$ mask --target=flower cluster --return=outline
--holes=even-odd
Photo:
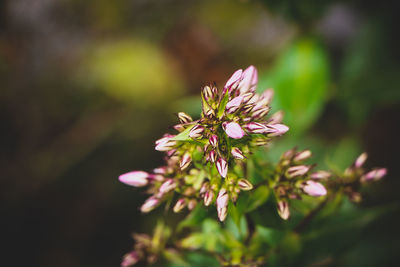
[[[277,206],[278,214],[285,220],[289,219],[290,213],[288,199],[301,199],[301,194],[306,194],[310,196],[317,197],[323,196],[327,194],[327,190],[319,181],[327,179],[332,175],[326,171],[321,171],[311,172],[314,166],[315,165],[305,165],[303,162],[312,156],[311,150],[304,150],[299,152],[294,148],[284,153],[276,167],[274,178],[274,191],[277,202]]]
[[[190,211],[201,199],[205,206],[210,206],[215,200],[219,219],[224,222],[227,214],[227,207],[229,200],[235,202],[241,190],[250,190],[254,187],[244,176],[242,165],[250,153],[252,147],[265,145],[274,137],[279,136],[288,131],[288,126],[281,124],[283,112],[278,112],[265,119],[269,112],[273,93],[272,89],[268,89],[261,94],[256,93],[256,87],[258,80],[257,70],[251,65],[245,71],[239,70],[234,73],[220,92],[212,85],[203,87],[201,95],[202,101],[202,112],[199,120],[194,121],[188,114],[181,112],[177,114],[180,123],[172,127],[180,133],[175,135],[167,134],[155,142],[155,149],[166,153],[166,166],[155,169],[153,173],[134,171],[120,176],[120,181],[126,184],[137,187],[149,185],[148,193],[153,194],[141,207],[141,212],[149,212],[165,200],[173,197],[173,192],[178,193],[179,197],[175,203],[173,209],[176,213],[187,207]]]
[[[362,153],[354,162],[352,165],[345,170],[344,174],[337,178],[337,183],[343,188],[343,192],[354,202],[361,202],[361,195],[359,192],[361,185],[380,180],[382,178],[386,175],[387,171],[385,168],[375,168],[367,172],[363,166],[367,159],[367,153]]]

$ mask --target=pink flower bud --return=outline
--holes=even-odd
[[[212,135],[209,139],[209,143],[212,145],[210,146],[217,147],[218,143],[218,139],[217,135]]]
[[[188,208],[190,211],[194,209],[196,207],[197,203],[198,202],[194,199],[191,199],[188,203]]]
[[[176,130],[176,131],[181,132],[185,130],[185,126],[184,128],[183,124],[177,124],[172,127]]]
[[[210,157],[211,162],[215,162],[216,160],[217,155],[215,151],[213,150],[211,150],[209,154],[209,159]]]
[[[254,122],[250,122],[244,126],[249,132],[254,133],[269,133],[270,131],[266,126],[260,123]]]
[[[181,161],[180,162],[180,169],[183,170],[187,168],[190,164],[192,160],[190,153],[186,152],[183,156]]]
[[[284,116],[284,112],[282,111],[277,111],[276,113],[272,114],[268,122],[270,124],[280,124],[282,121]]]
[[[361,182],[363,183],[367,182],[380,180],[382,178],[386,175],[387,171],[385,168],[378,168],[380,169],[375,169],[367,173],[360,178]]]
[[[255,95],[255,93],[253,92],[248,92],[240,96],[244,97],[243,98],[242,103],[248,103]]]
[[[153,172],[156,174],[166,174],[167,169],[165,168],[167,167],[161,167],[153,169]]]
[[[327,194],[327,192],[325,188],[321,183],[313,181],[314,180],[308,180],[303,188],[303,191],[309,195],[312,196],[316,197],[323,196]]]
[[[309,170],[310,168],[310,166],[302,165],[297,165],[299,166],[294,166],[289,168],[287,171],[287,175],[291,178],[305,175]]]
[[[299,152],[295,155],[293,160],[296,162],[304,161],[305,160],[311,157],[312,156],[312,152],[309,150],[305,150],[300,152]]]
[[[131,251],[131,252],[124,255],[121,263],[121,267],[127,267],[131,266],[135,264],[140,260],[139,256],[135,251]]]
[[[196,124],[198,125],[196,125],[191,129],[189,133],[189,137],[193,139],[196,139],[201,137],[204,130],[204,127],[200,125]]]
[[[242,79],[239,84],[240,95],[250,91],[251,92],[255,91],[256,86],[258,82],[258,76],[256,68],[254,66],[250,66],[243,72],[242,77]]]
[[[282,135],[288,131],[289,129],[290,128],[283,124],[274,124],[272,125],[268,125],[268,127],[273,129],[272,133],[269,134],[269,136],[278,136]]]
[[[207,191],[206,191],[204,195],[204,204],[205,206],[209,206],[212,202],[214,197],[214,192],[211,190]]]
[[[193,121],[193,119],[187,114],[183,112],[179,112],[177,115],[181,123],[185,124]]]
[[[228,205],[228,201],[229,199],[228,194],[225,188],[223,188],[219,191],[217,199],[217,207],[220,208],[226,207]]]
[[[151,211],[158,206],[159,202],[159,198],[158,200],[157,198],[153,196],[149,198],[148,198],[141,207],[141,212],[146,213],[150,212]]]
[[[274,94],[273,88],[272,90],[271,88],[266,90],[261,94],[260,100],[257,102],[263,105],[268,105],[270,104]]]
[[[182,198],[178,200],[175,205],[173,209],[174,212],[177,213],[183,210],[186,205],[186,200],[183,198]]]
[[[125,184],[132,186],[138,187],[142,187],[148,184],[149,173],[142,171],[133,171],[120,175],[119,177],[119,181]]]
[[[331,175],[332,174],[326,171],[320,170],[315,172],[310,175],[310,178],[318,180],[321,180],[329,178]]]
[[[235,72],[234,73],[226,83],[225,86],[225,88],[229,89],[229,92],[232,92],[232,90],[236,89],[236,88],[240,81],[243,73],[242,69],[240,69]]]
[[[244,156],[242,152],[239,148],[235,147],[232,147],[231,151],[231,155],[232,154],[234,158],[238,159],[242,159],[240,160],[244,159]]]
[[[215,163],[217,169],[220,175],[224,178],[226,178],[228,169],[228,166],[226,160],[224,158],[220,157]]]
[[[156,145],[155,150],[160,151],[167,151],[172,150],[177,143],[175,140],[171,140],[171,137],[169,136],[165,137],[164,137],[156,141]],[[174,137],[173,135],[172,137]]]
[[[162,194],[168,193],[169,192],[174,189],[175,189],[176,185],[176,183],[173,179],[169,179],[167,180],[160,186],[159,191]]]
[[[219,220],[222,222],[226,219],[227,213],[227,208],[225,207],[223,208],[217,208],[218,216]]]
[[[241,95],[238,96],[234,98],[226,104],[225,110],[229,113],[235,113],[233,112],[237,111],[243,100],[243,96]]]
[[[290,214],[289,205],[287,201],[283,200],[279,201],[278,200],[277,207],[278,213],[281,218],[285,220],[287,220],[289,218]]]
[[[206,101],[208,101],[208,100],[213,98],[214,96],[213,92],[210,86],[205,86],[203,89],[203,95]]]
[[[367,152],[366,154],[365,152],[361,154],[356,160],[354,164],[355,167],[358,168],[362,167],[362,166],[365,162],[368,156],[367,157]]]
[[[245,133],[238,123],[234,122],[230,122],[226,124],[224,129],[227,135],[232,138],[234,139],[238,139],[242,138],[245,134]]]
[[[238,184],[238,185],[241,190],[246,191],[253,189],[253,186],[248,180],[244,179],[239,179]]]
[[[256,119],[265,117],[268,113],[270,111],[270,107],[261,107],[263,108],[256,109],[256,107],[254,107],[253,110],[252,114],[252,118]]]

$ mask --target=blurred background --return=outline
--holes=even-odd
[[[155,151],[153,143],[176,121],[175,112],[184,111],[195,116],[200,110],[199,91],[202,86],[215,81],[221,88],[234,70],[252,65],[258,68],[260,77],[259,90],[275,88],[274,109],[284,109],[286,116],[284,121],[291,129],[287,136],[276,142],[267,154],[274,161],[282,151],[296,145],[301,149],[310,148],[320,166],[343,171],[362,150],[369,153],[368,167],[388,167],[388,175],[384,180],[367,188],[360,209],[379,211],[361,221],[342,220],[341,235],[334,232],[325,236],[323,254],[332,260],[319,262],[320,266],[391,266],[398,257],[400,234],[400,183],[398,166],[400,115],[400,39],[398,33],[399,17],[395,8],[386,1],[376,1],[370,4],[364,1],[256,0],[191,1],[183,0],[12,0],[0,2],[0,44],[1,192],[2,266],[119,266],[121,256],[132,247],[131,232],[151,232],[158,214],[140,215],[139,208],[146,196],[143,190],[134,189],[117,182],[118,175],[136,169],[148,171],[162,164],[162,153]],[[301,265],[313,264],[311,249]]]

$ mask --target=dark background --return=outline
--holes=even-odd
[[[391,207],[374,219],[354,241],[353,246],[336,255],[342,266],[388,266],[396,263],[400,237],[399,196],[399,169],[400,62],[399,14],[393,3],[378,0],[369,4],[364,1],[266,1],[100,0],[13,0],[0,2],[0,104],[1,132],[0,144],[1,192],[2,266],[118,266],[121,258],[132,247],[131,232],[151,232],[158,214],[140,215],[139,208],[146,196],[143,190],[130,188],[116,181],[119,174],[140,168],[149,171],[162,163],[162,154],[153,150],[153,144],[176,120],[173,112],[184,111],[195,115],[199,109],[199,89],[209,82],[215,82],[221,87],[234,70],[253,64],[260,70],[260,89],[275,87],[277,96],[276,108],[284,108],[291,131],[276,146],[276,154],[296,144],[301,148],[313,148],[316,162],[322,165],[343,170],[362,150],[369,153],[368,167],[381,166],[389,169],[384,180],[366,189],[362,208]]]

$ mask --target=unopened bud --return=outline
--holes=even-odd
[[[242,69],[240,69],[233,73],[233,74],[226,83],[224,88],[228,89],[230,94],[235,88],[236,89],[242,77],[242,73],[243,73]]]
[[[238,186],[239,186],[241,190],[246,191],[253,189],[253,186],[248,180],[244,179],[240,179],[238,182]]]
[[[284,116],[284,112],[282,111],[277,111],[276,113],[272,114],[269,120],[268,121],[269,124],[280,124],[282,121]]]
[[[255,67],[251,65],[244,71],[243,70],[242,79],[240,82],[238,87],[240,91],[240,94],[243,94],[247,92],[254,92],[257,84],[258,82],[258,75],[257,71]]]
[[[238,96],[234,98],[226,104],[225,110],[229,113],[233,113],[238,110],[243,100],[243,96],[241,95]]]
[[[191,156],[189,152],[186,152],[183,156],[181,161],[180,164],[180,169],[183,170],[187,168],[190,164],[192,160]]]
[[[149,173],[142,171],[133,171],[120,175],[119,177],[119,181],[125,184],[136,187],[142,187],[148,184]]]
[[[218,139],[217,135],[213,135],[209,138],[209,142],[211,146],[216,147],[217,147],[218,143]]]
[[[159,202],[159,198],[158,200],[157,198],[153,196],[149,198],[148,198],[140,208],[141,212],[146,213],[151,211],[158,206]]]
[[[270,107],[264,107],[256,109],[256,106],[253,110],[251,117],[255,119],[260,118],[262,118],[266,116],[270,110]]]
[[[160,186],[159,191],[162,194],[168,193],[169,192],[174,189],[175,189],[176,185],[176,183],[173,179],[169,179],[166,181]]]
[[[139,255],[135,252],[137,251],[131,251],[131,252],[124,255],[121,263],[121,267],[128,267],[133,265],[137,263],[140,259]]]
[[[185,126],[184,128],[183,124],[177,124],[172,127],[179,132],[181,132],[185,130]]]
[[[188,208],[190,211],[194,209],[196,207],[197,203],[198,202],[194,199],[191,199],[188,203]]]
[[[224,129],[226,133],[229,137],[230,137],[234,139],[238,139],[242,138],[245,134],[245,133],[238,123],[234,122],[230,122],[226,124],[225,125]]]
[[[287,171],[287,176],[291,178],[305,175],[309,170],[310,168],[310,166],[302,165],[297,165],[299,166],[294,166],[289,168]]]
[[[225,207],[223,208],[217,208],[218,217],[221,222],[222,222],[226,219],[227,213],[227,208]]]
[[[220,175],[224,178],[226,178],[228,169],[228,166],[226,160],[224,158],[220,157],[220,159],[219,157],[215,163],[217,169]]]
[[[287,220],[289,218],[290,214],[289,205],[287,201],[283,200],[279,201],[278,200],[277,207],[278,213],[281,218],[285,220]]]
[[[320,170],[315,172],[310,175],[310,178],[318,180],[328,179],[331,175],[331,173],[326,171]]]
[[[361,154],[356,160],[354,164],[355,167],[358,168],[362,167],[362,166],[365,162],[368,156],[367,157],[367,152],[366,154],[365,152]]]
[[[183,210],[186,205],[186,200],[183,198],[182,198],[178,200],[175,205],[173,209],[174,212],[177,213]]]
[[[300,152],[299,152],[294,156],[293,160],[296,162],[300,162],[305,160],[311,157],[312,156],[312,152],[309,150],[305,150]]]
[[[314,180],[308,180],[304,186],[303,189],[304,192],[311,196],[317,197],[326,195],[327,193],[327,192],[325,188],[321,183],[313,181]]]
[[[283,124],[275,124],[271,125],[268,125],[268,127],[273,129],[269,135],[270,136],[278,136],[282,135],[288,131],[289,129],[290,128]]]
[[[204,195],[204,204],[205,206],[209,206],[212,202],[214,197],[214,192],[211,190],[207,191],[206,191]]]
[[[215,151],[213,150],[211,150],[209,154],[209,159],[212,160],[210,161],[214,163],[216,160],[217,155]]]
[[[253,133],[261,133],[259,134],[265,133],[269,133],[270,131],[266,126],[260,123],[255,122],[251,122],[243,126],[250,132]]]
[[[155,150],[160,151],[167,151],[172,150],[177,143],[175,140],[171,140],[172,137],[175,137],[173,136],[166,136],[168,137],[164,137],[156,141],[156,145]]]
[[[375,169],[367,173],[360,178],[361,182],[363,183],[367,182],[380,180],[382,178],[386,175],[387,171],[385,168],[378,168],[380,169]]]
[[[208,100],[213,98],[213,94],[212,90],[210,86],[205,86],[203,89],[203,94],[204,98],[208,101]]]
[[[193,119],[187,114],[183,112],[179,112],[177,115],[181,123],[185,124],[193,121]]]
[[[191,129],[189,133],[189,137],[193,139],[196,139],[201,137],[204,130],[204,127],[200,125],[196,124],[198,125],[196,125]]]
[[[231,151],[231,155],[232,154],[234,158],[238,159],[242,159],[240,160],[244,159],[244,156],[242,152],[239,148],[235,147],[232,147]]]

